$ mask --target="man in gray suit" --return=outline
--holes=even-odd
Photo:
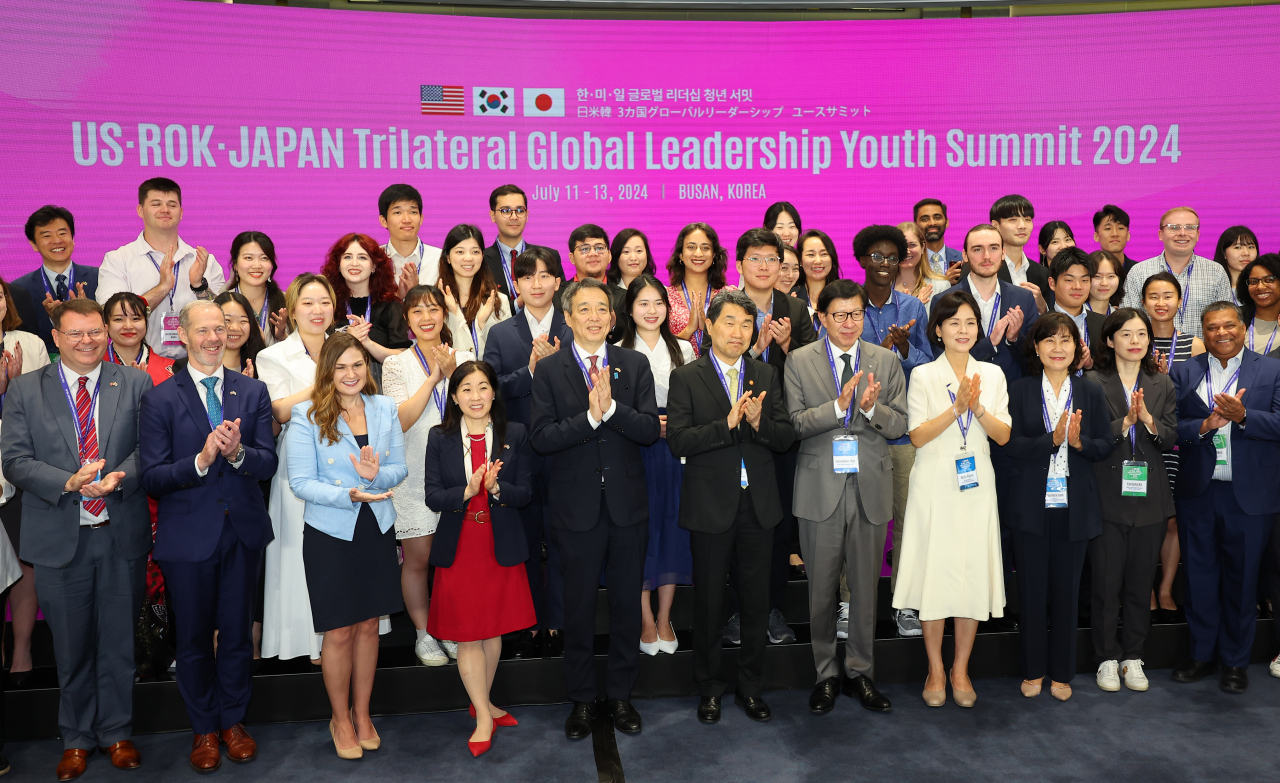
[[[825,286],[816,306],[828,338],[791,352],[785,371],[786,400],[797,438],[801,439],[794,493],[794,513],[799,523],[801,549],[808,576],[811,638],[818,680],[809,702],[810,710],[820,715],[833,710],[838,688],[872,711],[888,712],[891,702],[875,689],[873,649],[877,604],[876,596],[884,549],[887,523],[892,515],[892,464],[887,441],[903,436],[907,429],[906,383],[899,359],[890,351],[861,339],[866,295],[858,283],[841,279]],[[841,687],[841,667],[836,658],[836,626],[839,580],[843,568],[851,596],[849,631],[845,647],[845,682]]]
[[[152,544],[147,498],[141,486],[137,452],[139,399],[153,385],[147,373],[102,361],[108,341],[102,309],[93,299],[77,298],[58,305],[52,314],[54,338],[61,361],[12,380],[6,392],[0,450],[5,478],[24,491],[20,557],[34,565],[35,582],[52,635],[60,689],[59,724],[65,750],[56,772],[61,782],[82,775],[95,746],[119,769],[137,768],[142,760],[131,742],[134,670],[134,632],[144,595],[146,555]]]

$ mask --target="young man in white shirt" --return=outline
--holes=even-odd
[[[1034,224],[1034,206],[1022,195],[1013,194],[999,198],[989,210],[989,220],[1001,235],[1005,253],[1000,278],[1026,289],[1033,294],[1040,315],[1048,310],[1048,301],[1051,297],[1047,272],[1044,266],[1033,262],[1024,252],[1025,246],[1030,240]]]
[[[379,195],[379,220],[382,226],[388,230],[390,240],[382,248],[392,260],[397,279],[398,296],[402,301],[415,285],[434,285],[439,278],[439,259],[442,249],[424,244],[419,236],[423,221],[423,204],[421,195],[417,189],[407,184],[392,184]]]
[[[159,177],[145,180],[139,187],[137,212],[145,227],[136,240],[106,254],[100,269],[96,300],[103,304],[116,293],[127,291],[143,296],[150,308],[146,340],[151,349],[162,355],[176,359],[186,355],[178,334],[178,319],[182,306],[197,299],[211,300],[226,287],[223,271],[212,255],[202,246],[192,247],[180,238],[179,229],[183,214],[181,187],[171,179]]]

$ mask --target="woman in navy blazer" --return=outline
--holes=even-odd
[[[287,473],[291,490],[304,502],[303,558],[314,629],[325,634],[322,668],[332,710],[330,729],[338,755],[345,759],[361,758],[364,750],[376,750],[381,742],[370,718],[369,705],[377,662],[379,617],[403,610],[394,527],[396,511],[390,497],[407,475],[403,433],[393,400],[377,394],[377,386],[370,374],[371,356],[355,337],[341,332],[325,342],[316,361],[316,381],[309,399],[293,406],[287,437]]]
[[[1051,694],[1063,702],[1071,697],[1070,681],[1075,673],[1079,586],[1089,539],[1101,534],[1102,518],[1093,463],[1106,459],[1114,447],[1109,408],[1101,386],[1075,375],[1084,357],[1084,347],[1074,322],[1064,313],[1049,313],[1036,320],[1026,344],[1029,374],[1009,386],[1012,432],[1005,450],[1014,463],[1008,505],[1015,517],[1006,523],[1013,531],[1020,604],[1020,640],[1023,696],[1038,696],[1046,672],[1052,680]]]
[[[450,396],[443,422],[431,432],[425,456],[425,496],[427,506],[441,514],[429,561],[436,567],[427,631],[433,636],[458,642],[458,669],[478,724],[468,744],[473,757],[488,751],[494,726],[516,726],[515,718],[491,704],[489,695],[501,651],[501,634],[522,630],[537,623],[524,564],[529,554],[520,510],[531,501],[533,459],[524,426],[507,420],[495,370],[485,361],[468,361],[458,366],[449,381]]]

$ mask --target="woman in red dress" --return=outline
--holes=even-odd
[[[467,745],[474,757],[489,749],[494,726],[517,726],[515,718],[491,704],[489,695],[501,651],[501,635],[530,627],[537,622],[523,562],[530,556],[519,509],[529,504],[532,494],[532,456],[524,426],[507,420],[494,369],[487,362],[469,361],[458,366],[449,381],[450,396],[443,422],[436,427],[426,447],[425,505],[441,514],[429,562],[436,567],[428,621],[429,635],[458,642],[458,669],[478,724]]]

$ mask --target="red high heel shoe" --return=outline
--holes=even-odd
[[[509,712],[504,715],[493,719],[495,726],[508,727],[514,727],[518,726],[518,722]],[[469,713],[472,718],[476,717],[476,712],[473,704],[469,706]]]
[[[490,750],[492,743],[492,739],[479,742],[468,740],[468,748],[474,759],[477,758]]]

